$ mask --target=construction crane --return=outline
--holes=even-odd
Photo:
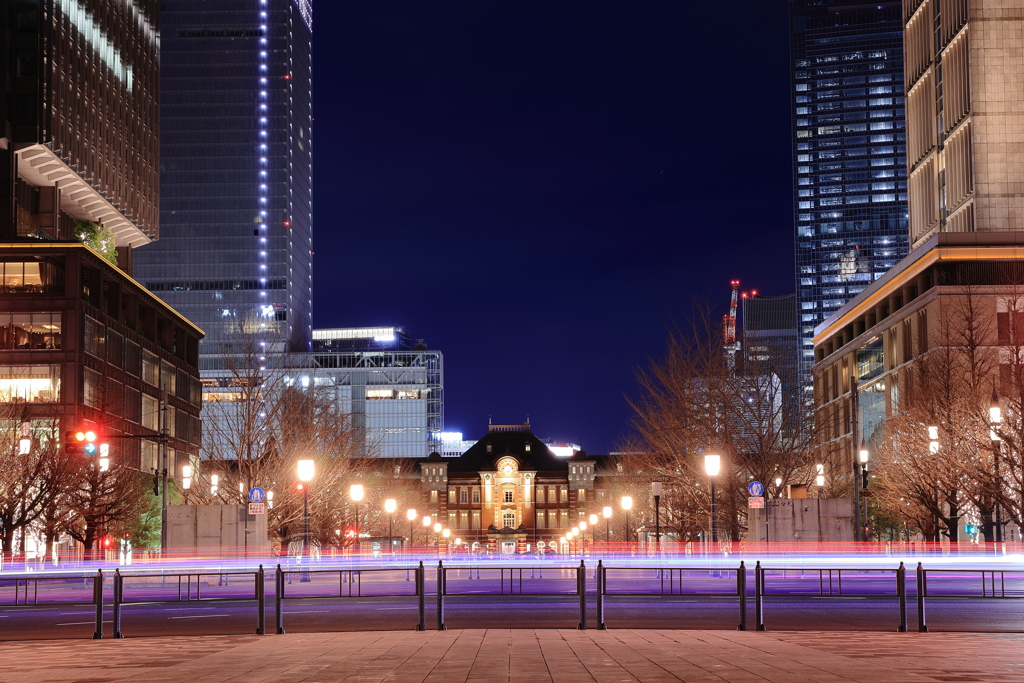
[[[732,289],[731,294],[729,313],[723,316],[723,327],[724,349],[727,360],[731,366],[735,361],[736,354],[739,352],[739,344],[737,340],[736,323],[740,280],[732,280],[731,285]]]

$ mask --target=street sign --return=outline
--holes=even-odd
[[[249,503],[248,510],[248,515],[261,515],[266,514],[266,504],[261,502],[259,503]]]
[[[764,498],[759,496],[754,497],[748,497],[748,507],[754,509],[764,509]]]
[[[263,503],[265,499],[265,491],[258,487],[253,487],[249,492],[248,498],[251,503]]]
[[[751,497],[758,497],[763,496],[764,490],[764,485],[757,481],[753,481],[748,484],[748,492]]]

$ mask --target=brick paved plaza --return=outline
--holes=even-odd
[[[809,632],[767,632],[615,630],[491,630],[314,633],[271,636],[195,636],[99,640],[25,641],[0,643],[0,681],[7,683],[136,683],[214,682],[265,683],[336,683],[340,682],[443,683],[520,681],[527,683],[593,681],[597,683],[633,682],[792,681],[888,683],[923,682],[1024,682],[1024,634]]]

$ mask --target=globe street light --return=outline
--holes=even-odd
[[[315,473],[315,465],[313,460],[299,460],[297,464],[297,472],[303,492],[303,517],[304,521],[303,542],[303,553],[304,557],[308,558],[310,554],[309,549],[309,525],[308,502],[308,495],[309,483],[312,479]]]
[[[424,527],[424,531],[425,547],[429,548],[429,532],[431,525],[432,521],[430,515],[423,515],[422,522]]]
[[[393,499],[385,499],[385,510],[388,514],[389,526],[389,534],[388,539],[390,554],[394,555],[393,532],[393,514],[397,508],[397,502]]]
[[[999,488],[999,494],[1002,494],[1002,485],[1000,475],[1001,438],[997,430],[1003,420],[998,397],[993,386],[993,392],[989,409],[990,439],[993,447],[995,479],[996,483]],[[1002,543],[1002,520],[1000,496],[996,496],[995,505],[995,540],[997,544]]]
[[[589,522],[591,529],[591,533],[592,547],[596,542],[596,526],[598,519],[598,514],[589,514]]]
[[[412,553],[412,546],[414,545],[413,536],[413,526],[414,522],[417,518],[417,511],[414,509],[407,509],[407,518],[409,522],[410,529],[409,540],[409,552]]]
[[[720,471],[721,465],[721,456],[716,454],[706,454],[704,460],[705,469],[710,481],[710,493],[711,497],[710,504],[711,526],[711,531],[709,548],[713,549],[713,545],[717,540],[716,499],[716,478]]]
[[[610,519],[612,515],[613,510],[611,506],[604,506],[603,509],[602,514],[606,521],[606,543],[610,542]]]
[[[364,498],[364,487],[360,484],[354,484],[350,486],[350,498],[355,505],[355,549],[357,556],[361,551],[360,533],[359,502]]]
[[[623,496],[621,499],[621,507],[626,512],[624,520],[624,540],[627,544],[630,540],[629,527],[629,513],[633,504],[632,496]]]
[[[856,541],[863,541],[863,529],[864,525],[862,521],[861,508],[861,490],[866,487],[867,472],[866,468],[870,455],[866,441],[862,439],[855,464],[855,492],[856,518],[857,528],[855,536]]]

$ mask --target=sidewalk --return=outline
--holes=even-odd
[[[380,682],[399,683],[498,683],[506,681],[529,683],[592,681],[596,683],[685,681],[692,682],[733,681],[906,683],[947,682],[1024,683],[1024,634],[937,634],[857,632],[769,632],[617,630],[498,630],[315,633],[272,636],[195,636],[128,639],[0,642],[0,681],[7,683],[169,683],[186,682],[293,683]]]

